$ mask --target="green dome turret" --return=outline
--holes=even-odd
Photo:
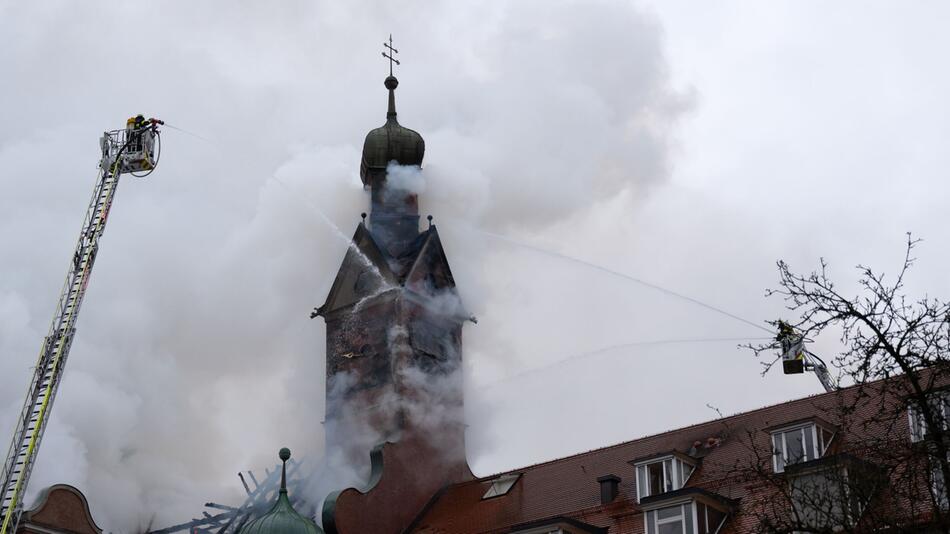
[[[299,514],[293,507],[289,500],[286,485],[286,462],[290,457],[290,449],[283,448],[279,451],[279,456],[283,463],[282,470],[281,486],[277,500],[269,512],[245,525],[241,530],[241,534],[323,534],[323,530],[318,527],[313,521]]]
[[[394,91],[398,85],[398,80],[390,74],[385,81],[385,86],[389,91],[389,102],[386,123],[380,127],[372,130],[367,134],[364,144],[360,172],[364,185],[371,186],[372,182],[371,173],[384,173],[386,168],[390,161],[395,161],[401,165],[421,165],[424,156],[425,144],[421,135],[415,131],[400,125],[397,120],[395,105]]]

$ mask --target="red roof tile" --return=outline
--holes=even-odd
[[[522,474],[517,483],[504,496],[482,499],[496,475],[450,486],[436,495],[410,528],[411,533],[485,533],[510,531],[516,526],[556,517],[570,517],[595,526],[608,527],[610,532],[643,532],[643,519],[636,501],[635,471],[630,460],[673,450],[687,452],[696,440],[706,444],[709,437],[721,438],[720,442],[708,450],[685,486],[706,489],[730,499],[742,499],[762,489],[760,485],[736,478],[736,467],[756,460],[750,445],[761,451],[770,451],[770,438],[765,429],[811,417],[821,418],[834,425],[839,425],[837,406],[843,401],[852,401],[860,394],[858,388],[854,387],[771,406],[526,467],[508,472]],[[901,400],[872,398],[873,402],[863,402],[852,416],[853,420],[871,421],[887,406],[903,405]],[[612,474],[621,477],[618,498],[606,505],[601,504],[598,477]],[[751,532],[755,525],[753,515],[743,512],[740,504],[740,510],[731,518],[723,532]],[[903,432],[896,439],[910,440],[908,424],[898,424],[886,429],[878,423],[863,428],[870,436],[886,432]],[[836,448],[841,451],[862,438],[853,433],[835,437]]]

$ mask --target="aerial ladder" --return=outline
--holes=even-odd
[[[30,475],[35,464],[40,443],[51,413],[54,399],[62,378],[64,368],[75,333],[75,326],[120,177],[123,173],[141,177],[149,175],[155,168],[159,160],[161,148],[159,127],[164,121],[139,115],[128,120],[125,129],[104,132],[100,140],[101,157],[98,176],[74,253],[70,259],[68,271],[48,333],[42,343],[32,379],[0,475],[0,499],[0,534],[15,534],[23,507],[23,501]]]
[[[778,320],[778,332],[775,339],[781,352],[784,374],[802,374],[808,371],[815,374],[826,392],[836,391],[837,387],[828,370],[827,366],[823,360],[805,347],[805,338],[790,325],[784,321]]]

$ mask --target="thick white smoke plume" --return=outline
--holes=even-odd
[[[31,485],[31,494],[52,482],[72,482],[89,495],[96,515],[107,530],[130,531],[153,519],[157,526],[193,517],[207,500],[235,502],[242,498],[236,470],[272,465],[275,451],[286,444],[298,454],[320,455],[323,440],[324,334],[322,322],[308,320],[308,312],[324,298],[347,245],[321,218],[320,210],[348,237],[368,204],[357,175],[363,135],[385,120],[386,96],[376,42],[392,30],[403,56],[397,100],[400,122],[423,133],[427,141],[425,213],[498,229],[524,224],[547,225],[627,188],[663,181],[668,165],[668,132],[687,101],[669,88],[656,21],[636,9],[612,4],[490,7],[474,2],[429,7],[423,14],[403,6],[337,6],[299,2],[276,10],[260,6],[168,4],[155,8],[109,5],[7,6],[0,23],[3,71],[11,73],[2,100],[20,104],[9,109],[0,131],[0,170],[7,194],[0,198],[0,228],[8,255],[0,268],[2,370],[0,428],[11,428],[95,174],[96,138],[102,129],[122,127],[127,116],[141,111],[209,140],[166,128],[161,166],[148,180],[122,181],[87,298],[67,373]],[[480,252],[463,256],[458,242],[445,244],[472,307],[489,281],[460,264],[478,261]],[[404,187],[422,192],[420,175],[406,172]],[[131,46],[103,46],[102,36]],[[163,31],[141,33],[137,21]],[[599,55],[600,65],[578,59]]]
[[[710,418],[706,402],[731,412],[815,390],[815,384],[758,378],[755,362],[728,343],[696,340],[763,335],[750,327],[632,283],[492,238],[483,229],[638,275],[759,320],[779,315],[781,303],[762,303],[760,290],[773,281],[772,261],[781,256],[799,263],[853,241],[852,253],[877,243],[862,230],[877,196],[843,216],[848,239],[817,217],[788,221],[789,200],[773,193],[791,184],[797,161],[816,161],[804,141],[816,135],[814,124],[798,124],[824,95],[803,102],[803,110],[764,126],[748,116],[742,130],[733,126],[744,106],[781,107],[789,95],[778,89],[761,96],[757,82],[708,84],[711,91],[742,93],[741,105],[716,107],[712,121],[687,132],[725,147],[690,163],[688,181],[670,180],[681,121],[698,100],[687,84],[673,84],[660,20],[647,8],[620,2],[550,2],[336,3],[295,0],[279,4],[179,1],[150,4],[100,2],[11,2],[0,5],[0,188],[0,439],[8,440],[91,192],[101,130],[121,127],[131,114],[154,115],[187,132],[166,127],[160,166],[148,179],[123,178],[101,247],[63,383],[31,483],[28,501],[46,484],[73,483],[89,496],[94,516],[107,531],[132,532],[152,520],[157,527],[196,517],[205,501],[237,503],[244,497],[236,471],[273,465],[278,448],[288,445],[297,457],[320,457],[324,435],[324,326],[308,314],[323,301],[368,199],[357,175],[365,132],[385,122],[386,96],[380,42],[392,32],[401,58],[396,104],[400,122],[426,138],[422,215],[433,213],[465,305],[480,320],[463,333],[468,455],[475,472],[483,474]],[[861,164],[868,147],[855,145],[847,157],[816,176],[840,194],[813,212],[834,213],[865,183],[833,182],[838,175],[876,176],[878,184],[906,183],[880,173],[897,165]],[[946,213],[933,205],[943,180],[911,189],[904,211],[889,211],[888,225]],[[774,56],[735,62],[745,43],[719,58],[689,65],[735,65],[734,73],[752,76]],[[799,127],[789,140],[755,143],[790,123]],[[752,146],[771,155],[767,165],[744,166]],[[944,108],[936,98],[916,100],[920,117]],[[815,206],[822,196],[793,191],[794,206]],[[575,359],[600,347],[658,341]],[[943,161],[920,159],[911,171],[945,168]],[[712,43],[752,24],[736,23],[703,43]],[[894,135],[861,141],[895,150]],[[864,94],[878,111],[870,82],[845,94]],[[887,256],[844,255],[843,266]],[[823,142],[839,151],[849,131]],[[899,249],[904,225],[882,249]],[[817,32],[813,17],[803,17],[802,32]],[[844,13],[841,27],[864,28]],[[874,114],[862,107],[852,125]],[[813,73],[796,73],[795,80],[814,80]],[[791,156],[774,147],[799,147]]]
[[[404,432],[414,432],[424,437],[448,466],[458,464],[459,443],[448,429],[462,429],[466,425],[459,394],[464,390],[464,378],[458,352],[449,340],[440,340],[439,356],[414,357],[409,328],[393,325],[386,332],[386,350],[396,363],[392,370],[392,388],[385,387],[370,401],[356,402],[349,393],[359,386],[358,381],[366,378],[352,372],[341,371],[329,378],[326,402],[333,412],[324,423],[328,433],[332,433],[321,461],[316,462],[300,489],[308,502],[320,510],[325,497],[331,492],[351,487],[366,490],[370,479],[370,451],[385,442],[398,442]],[[413,300],[426,305],[426,312],[454,319],[465,316],[457,295],[450,290]],[[378,421],[403,421],[406,425],[398,430],[380,428]],[[346,452],[362,451],[356,459]],[[399,298],[412,299],[411,295],[404,291]],[[439,363],[424,361],[429,357],[438,358]],[[435,460],[430,458],[427,465],[431,467]],[[375,355],[362,354],[363,358]]]
[[[391,161],[386,170],[386,189],[390,191],[399,192],[408,192],[420,195],[425,193],[426,185],[426,181],[419,166],[409,165],[399,165],[395,161]]]

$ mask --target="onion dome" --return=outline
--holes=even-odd
[[[318,527],[313,521],[299,514],[293,507],[289,500],[286,485],[286,462],[290,457],[290,449],[282,448],[279,452],[279,456],[283,463],[282,469],[281,486],[277,500],[269,512],[249,523],[241,529],[240,534],[323,534],[323,530]]]
[[[373,171],[384,172],[390,161],[395,161],[401,165],[421,165],[424,156],[425,144],[421,135],[415,131],[398,124],[395,106],[394,92],[398,84],[398,80],[390,74],[385,81],[385,86],[389,91],[389,100],[386,124],[381,127],[371,130],[367,135],[364,143],[360,173],[364,185],[371,185],[370,175]]]

